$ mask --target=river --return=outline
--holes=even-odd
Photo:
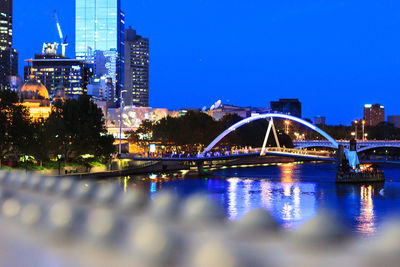
[[[183,198],[196,193],[203,192],[223,206],[229,219],[236,220],[252,209],[261,207],[269,210],[279,223],[286,229],[293,229],[314,216],[322,209],[327,209],[351,228],[353,232],[366,236],[373,235],[378,231],[384,219],[391,215],[396,215],[400,210],[400,166],[382,166],[381,169],[385,172],[386,184],[360,185],[335,184],[336,165],[329,163],[285,163],[266,166],[226,168],[215,171],[207,177],[178,178],[173,175],[161,177],[151,176],[135,176],[107,180],[120,183],[123,188],[134,186],[140,186],[147,190],[152,197],[163,189],[173,191]]]

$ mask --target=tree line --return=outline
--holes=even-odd
[[[203,112],[190,111],[180,117],[166,117],[157,122],[152,123],[151,121],[145,120],[136,131],[127,132],[129,142],[141,145],[146,148],[150,143],[158,143],[165,146],[166,152],[180,150],[192,153],[197,153],[214,140],[218,135],[231,126],[244,118],[234,114],[225,115],[222,119],[217,121],[207,114]],[[223,138],[218,145],[220,147],[243,147],[248,146],[257,147],[261,147],[264,140],[266,131],[268,124],[268,120],[257,120],[242,126]],[[278,139],[281,145],[287,147],[293,147],[292,139],[281,131],[278,134]],[[276,146],[275,141],[271,134],[267,144],[270,146]]]
[[[366,139],[369,140],[400,140],[400,128],[395,127],[395,125],[391,123],[386,122],[382,122],[375,126],[365,126],[364,131],[367,134]],[[355,136],[351,134],[356,131],[354,123],[352,126],[336,125],[319,125],[317,126],[327,133],[335,139],[340,140],[348,140]],[[359,140],[362,139],[362,126],[358,123],[357,130],[357,136]],[[308,139],[313,139],[320,138],[317,133],[309,131],[308,134]]]
[[[70,99],[63,101],[57,100],[52,107],[50,115],[47,119],[31,120],[28,108],[20,104],[20,100],[16,91],[7,90],[0,90],[0,162],[6,159],[18,161],[25,156],[31,156],[41,164],[47,162],[51,159],[60,158],[66,162],[82,162],[86,160],[81,155],[90,155],[93,161],[107,162],[114,151],[113,144],[114,140],[113,136],[107,134],[105,123],[102,111],[88,96],[83,95],[76,99]]]

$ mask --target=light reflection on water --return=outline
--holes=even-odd
[[[360,210],[360,214],[358,218],[359,224],[357,228],[361,233],[365,234],[369,234],[375,232],[376,228],[375,225],[375,221],[373,201],[372,196],[374,192],[374,187],[373,189],[372,185],[367,186],[363,185],[361,186],[360,195],[361,201]]]
[[[313,184],[303,183],[275,183],[265,180],[244,179],[238,178],[231,178],[227,180],[228,184],[226,204],[227,208],[227,214],[229,218],[234,220],[239,218],[247,212],[255,208],[261,207],[269,210],[277,219],[281,221],[282,225],[289,228],[294,226],[303,221],[315,215],[316,206],[315,187]]]
[[[298,226],[314,216],[322,208],[328,208],[337,214],[340,220],[350,225],[355,232],[367,235],[375,233],[378,229],[378,225],[389,212],[400,211],[400,180],[394,177],[400,177],[400,169],[390,169],[386,172],[386,176],[390,175],[394,182],[384,185],[338,185],[334,183],[336,169],[334,164],[324,164],[309,163],[305,164],[284,164],[262,167],[225,169],[217,171],[212,175],[206,178],[179,178],[167,176],[148,179],[148,177],[133,177],[129,179],[121,179],[124,189],[128,186],[135,186],[140,185],[148,190],[151,196],[163,189],[177,192],[183,198],[198,192],[204,192],[224,206],[228,217],[233,220],[239,219],[247,212],[255,208],[261,207],[269,210],[274,217],[280,222],[283,227],[291,229]]]

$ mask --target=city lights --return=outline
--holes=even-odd
[[[396,55],[397,28],[386,26],[400,24],[395,11],[400,10],[400,3],[367,3],[347,4],[333,10],[330,1],[234,1],[186,1],[180,3],[110,0],[73,0],[74,4],[55,1],[0,0],[0,218],[3,265],[22,266],[32,263],[38,266],[250,266],[395,266],[399,259],[397,246],[400,217],[385,226],[386,214],[400,211],[400,112],[397,108],[397,78],[396,60],[386,55]],[[362,44],[368,56],[354,56],[354,44]],[[375,42],[365,42],[371,36],[391,36],[390,40],[375,38]],[[377,13],[383,20],[370,20]],[[379,64],[371,64],[371,58],[380,60]]]

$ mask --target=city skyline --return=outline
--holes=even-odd
[[[400,41],[396,34],[396,26],[400,23],[396,15],[400,5],[396,3],[379,4],[372,1],[345,3],[338,1],[327,3],[315,3],[308,1],[301,4],[276,3],[256,1],[246,3],[221,1],[217,3],[200,1],[165,3],[158,1],[140,1],[130,2],[122,0],[122,9],[126,15],[126,25],[131,25],[143,35],[152,39],[151,52],[150,105],[156,107],[179,108],[183,106],[208,107],[220,98],[225,103],[243,106],[268,106],[270,101],[281,98],[299,98],[303,105],[303,117],[326,116],[328,124],[348,124],[353,119],[362,117],[362,107],[368,103],[379,103],[385,106],[388,115],[400,115],[395,96],[399,84],[400,56],[397,50]],[[70,45],[67,49],[67,56],[74,57],[74,31],[75,1],[58,2],[42,0],[42,4],[18,0],[14,4],[14,46],[20,52],[20,76],[24,60],[39,52],[43,42],[59,41],[52,13],[53,9],[57,9],[63,29],[69,37]]]

